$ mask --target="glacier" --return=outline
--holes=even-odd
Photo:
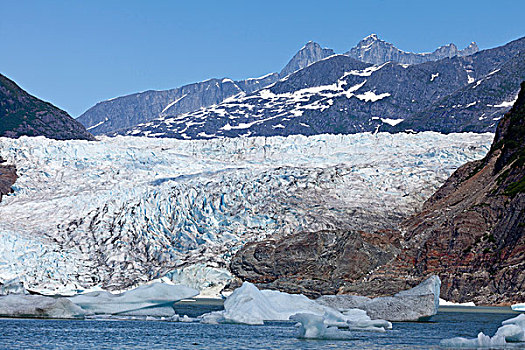
[[[103,137],[98,141],[57,141],[40,137],[0,138],[0,156],[17,166],[18,177],[13,194],[6,196],[0,204],[0,283],[19,277],[27,289],[44,294],[72,295],[85,289],[97,286],[106,290],[124,290],[164,276],[176,283],[184,283],[200,290],[210,289],[215,296],[230,278],[227,266],[233,254],[246,242],[301,231],[314,231],[333,228],[376,230],[390,228],[415,211],[455,169],[466,162],[483,157],[489,149],[494,134],[444,134],[426,132],[415,134],[370,134],[235,138],[204,140],[183,140],[140,137]]]

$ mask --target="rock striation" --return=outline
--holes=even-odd
[[[17,138],[23,135],[32,136],[43,136],[54,139],[61,140],[73,139],[92,140],[96,139],[85,128],[82,124],[72,118],[64,111],[27,93],[11,80],[0,74],[0,136]]]

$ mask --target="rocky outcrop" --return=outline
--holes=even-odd
[[[403,51],[397,48],[392,44],[379,39],[376,34],[372,34],[362,40],[353,48],[345,54],[360,61],[375,64],[382,64],[386,62],[392,61],[404,64],[417,64],[430,61],[436,61],[445,58],[451,58],[455,56],[466,56],[471,55],[479,51],[477,44],[473,42],[463,50],[458,50],[457,46],[452,43],[438,48],[431,53],[415,53]]]
[[[312,41],[309,41],[302,49],[297,52],[279,74],[280,77],[284,77],[294,72],[304,68],[311,64],[321,60],[325,58],[335,54],[333,50],[326,48],[322,48],[319,44]]]
[[[372,270],[392,260],[400,251],[398,231],[387,231],[382,234],[369,234],[364,232],[350,231],[321,231],[319,232],[298,233],[286,236],[280,240],[273,239],[246,244],[238,254],[231,260],[230,269],[233,274],[245,281],[256,283],[260,287],[266,289],[276,289],[290,293],[299,293],[312,297],[317,297],[323,294],[336,294],[346,281],[357,280]]]
[[[0,157],[0,203],[2,199],[2,196],[8,194],[12,192],[12,186],[15,182],[17,178],[16,169],[15,165],[9,165],[5,163],[5,160]]]
[[[82,124],[76,121],[64,111],[29,94],[8,78],[0,74],[0,136],[17,138],[23,135],[32,136],[44,136],[49,138],[61,140],[70,139],[94,140],[95,139],[85,128]]]

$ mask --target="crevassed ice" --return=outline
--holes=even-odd
[[[0,138],[0,155],[16,165],[19,177],[14,187],[15,195],[5,196],[0,206],[0,282],[19,276],[28,288],[46,293],[64,293],[97,285],[109,290],[129,288],[133,285],[165,275],[175,268],[200,264],[211,268],[224,269],[232,255],[247,241],[298,231],[358,227],[372,230],[389,227],[413,212],[461,164],[485,156],[492,140],[493,134],[442,134],[428,132],[417,134],[369,134],[239,138],[190,141],[131,137],[102,138],[100,142],[51,140],[40,137],[14,139]],[[224,274],[214,274],[222,280]]]

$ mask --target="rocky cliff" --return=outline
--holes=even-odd
[[[12,188],[11,187],[17,179],[16,168],[14,165],[5,164],[5,160],[0,156],[0,203],[2,199],[2,196],[12,192]]]
[[[410,247],[402,254],[412,259],[417,275],[436,273],[442,278],[442,297],[459,302],[472,300],[481,303],[505,303],[522,301],[525,297],[525,83],[522,83],[518,99],[511,110],[499,123],[491,150],[485,158],[479,161],[467,164],[457,170],[451,177],[426,203],[422,211],[404,223],[406,232],[405,237]]]
[[[332,240],[332,246],[318,244],[325,241],[326,232],[293,235],[277,240],[269,240],[244,246],[232,260],[230,270],[242,279],[260,283],[268,288],[283,289],[290,292],[302,292],[312,296],[322,293],[328,294],[334,292],[373,296],[388,295],[415,285],[428,275],[437,274],[443,280],[441,298],[458,302],[473,301],[480,304],[506,304],[524,300],[525,294],[525,83],[522,83],[519,96],[511,111],[500,121],[491,149],[484,159],[462,165],[424,205],[421,211],[399,225],[401,231],[391,230],[380,235],[360,232],[361,236],[368,245],[349,236],[342,241]],[[396,254],[397,240],[401,240],[401,247]],[[332,232],[335,238],[341,233]],[[375,237],[372,241],[363,237]]]
[[[23,135],[34,136],[45,136],[49,138],[62,140],[67,139],[75,139],[94,140],[94,138],[85,128],[82,124],[76,121],[65,112],[50,104],[30,95],[22,89],[15,83],[6,77],[0,74],[0,136],[16,138]]]

